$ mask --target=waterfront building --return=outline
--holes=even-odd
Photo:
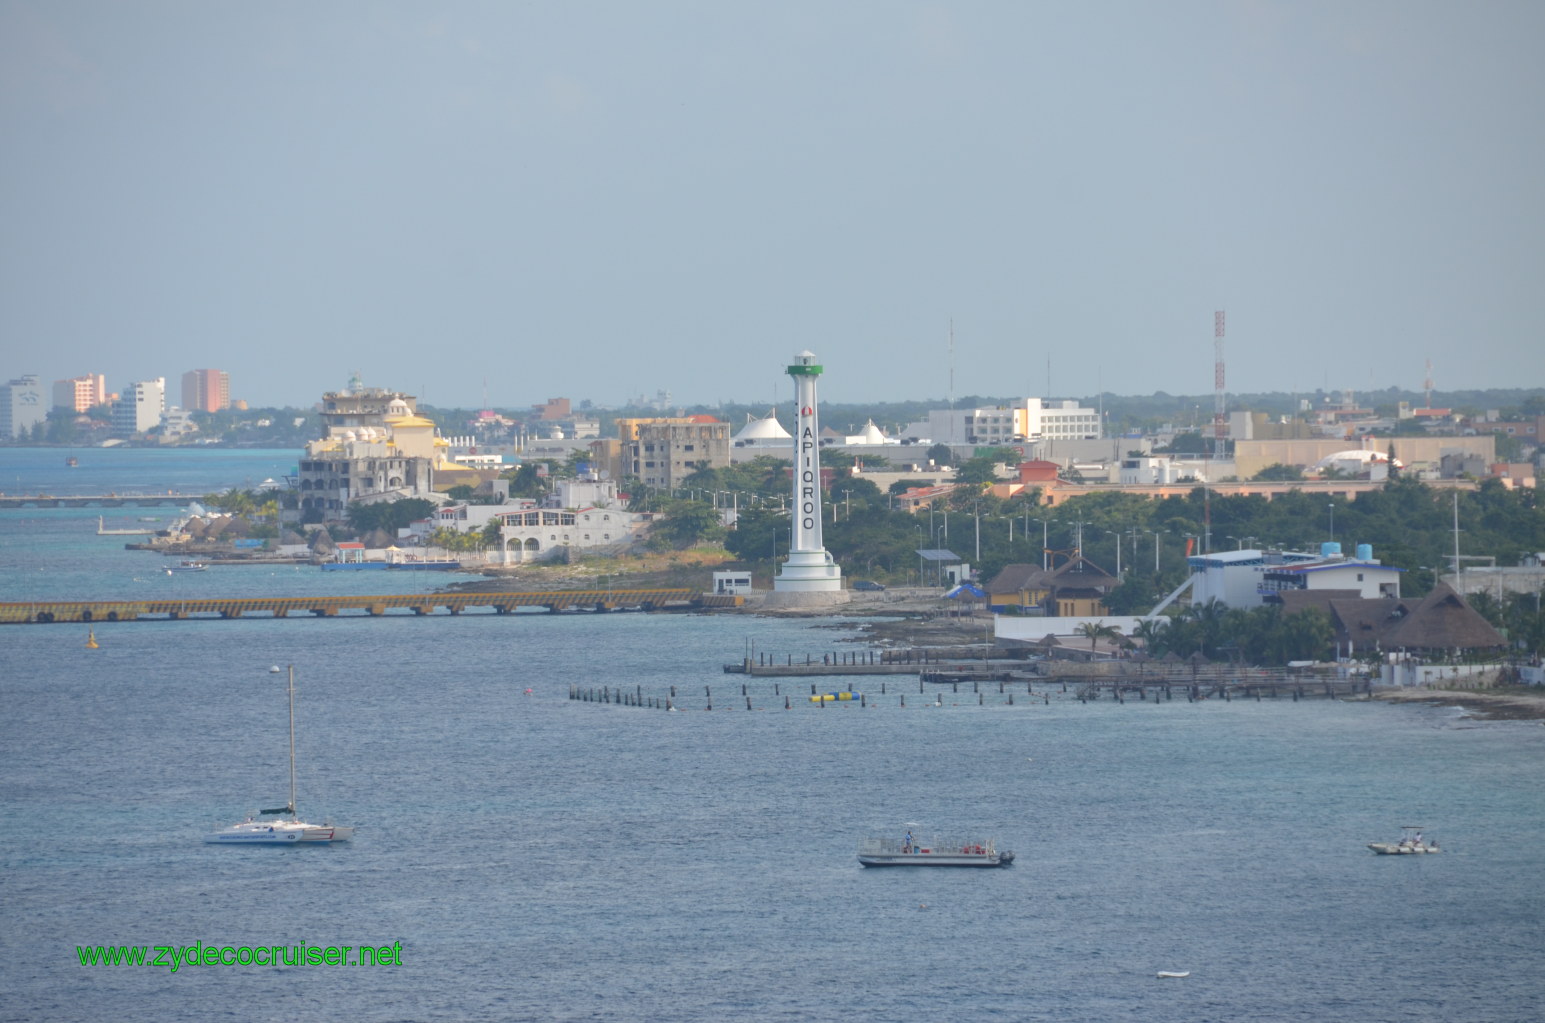
[[[446,443],[435,436],[435,423],[412,412],[411,396],[373,389],[324,394],[322,414],[326,436],[309,443],[299,467],[300,514],[304,522],[344,521],[351,501],[383,501],[407,498],[444,499],[432,491],[437,448]]]
[[[213,369],[196,369],[185,372],[182,377],[182,407],[191,411],[215,412],[230,408],[229,375],[224,371]]]
[[[161,418],[161,443],[173,443],[198,431],[199,427],[194,421],[190,410],[174,406],[166,409]]]
[[[113,406],[112,430],[116,437],[124,438],[147,432],[159,425],[166,407],[165,398],[165,377],[158,377],[151,380],[133,382],[126,387]]]
[[[53,385],[53,407],[57,409],[70,409],[77,413],[84,413],[94,406],[105,404],[109,399],[103,374],[87,374],[74,378],[56,381]]]
[[[1191,572],[1191,603],[1198,605],[1214,600],[1229,607],[1246,609],[1281,600],[1279,595],[1290,591],[1330,590],[1361,599],[1398,598],[1401,569],[1383,565],[1372,556],[1371,544],[1358,544],[1353,558],[1343,556],[1340,543],[1326,542],[1319,553],[1249,549],[1194,555],[1187,559]]]
[[[0,440],[13,440],[26,439],[35,425],[43,423],[47,416],[47,409],[38,375],[30,374],[11,380],[0,389]]]

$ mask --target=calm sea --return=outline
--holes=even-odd
[[[77,625],[0,627],[0,1020],[725,1020],[983,1019],[1069,1021],[1522,1021],[1539,1019],[1545,946],[1545,729],[1534,723],[1480,723],[1448,709],[1305,701],[976,705],[975,697],[946,695],[944,707],[899,709],[894,679],[879,708],[783,706],[758,680],[750,713],[722,666],[747,648],[818,654],[854,631],[737,615],[468,616],[99,623],[94,651]],[[154,557],[95,534],[95,510],[0,511],[0,598],[111,595],[163,582]],[[77,944],[223,945],[403,945],[401,967],[81,967]],[[286,708],[280,664],[297,666],[301,811],[358,827],[353,843],[321,848],[217,848],[200,843],[204,831],[287,796]],[[1019,860],[1000,871],[867,870],[853,856],[864,834],[898,834],[913,831],[995,835]],[[221,489],[285,471],[290,454],[203,452],[157,467],[178,488]],[[569,701],[569,685],[677,688],[685,713]],[[197,585],[325,592],[337,575],[210,569]],[[1402,824],[1423,824],[1447,849],[1432,857],[1374,857],[1363,844],[1392,837]],[[28,480],[30,459],[58,454],[4,451],[4,475]],[[137,477],[93,482],[131,490]]]

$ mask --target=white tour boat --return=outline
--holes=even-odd
[[[1011,850],[997,848],[994,840],[937,838],[927,841],[915,840],[909,831],[903,839],[880,837],[866,838],[859,847],[858,860],[863,866],[928,866],[995,867],[1008,865],[1015,858]]]
[[[1441,851],[1436,841],[1424,841],[1421,826],[1403,826],[1402,837],[1398,843],[1369,843],[1367,847],[1379,855],[1405,855],[1437,853]]]
[[[288,675],[290,730],[290,801],[285,807],[259,811],[256,815],[205,836],[204,842],[220,844],[281,844],[326,843],[344,841],[352,837],[354,828],[329,824],[317,825],[301,822],[296,811],[295,729],[294,722],[294,670],[291,664]]]

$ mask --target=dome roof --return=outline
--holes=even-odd
[[[777,441],[791,441],[792,437],[779,423],[773,410],[770,410],[767,417],[760,419],[748,417],[748,422],[734,437],[735,442],[758,441],[762,442]]]

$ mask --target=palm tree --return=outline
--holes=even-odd
[[[1079,626],[1077,631],[1091,641],[1091,654],[1095,649],[1098,641],[1102,639],[1113,640],[1121,636],[1119,628],[1099,622],[1085,622]]]
[[[1169,624],[1167,620],[1149,618],[1140,622],[1134,630],[1134,637],[1143,641],[1147,652],[1151,655],[1155,654],[1163,643],[1162,637]]]

